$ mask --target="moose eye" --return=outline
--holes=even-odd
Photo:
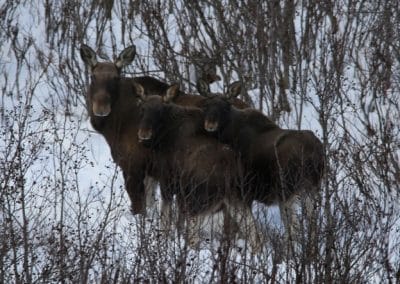
[[[93,83],[94,81],[95,83],[96,79],[95,75],[90,75],[90,79]]]

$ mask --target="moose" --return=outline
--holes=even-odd
[[[132,62],[136,53],[136,49],[134,45],[126,48],[121,52],[114,62],[98,62],[95,52],[89,46],[82,44],[80,50],[80,54],[83,61],[86,65],[91,79],[86,95],[87,108],[91,123],[94,129],[104,136],[111,150],[111,154],[114,161],[122,169],[126,190],[130,198],[132,205],[132,210],[134,214],[144,214],[146,198],[145,184],[149,186],[152,184],[150,179],[146,172],[147,149],[138,144],[136,139],[137,127],[139,120],[139,109],[137,105],[137,91],[132,81],[137,82],[147,90],[152,93],[164,94],[169,85],[166,84],[154,78],[147,76],[133,78],[129,78],[121,76],[121,69]],[[148,194],[153,190],[147,190]]]
[[[140,91],[144,90],[144,94],[165,95],[170,85],[152,77],[146,76],[130,78],[121,75],[122,68],[130,64],[136,56],[136,49],[134,45],[126,48],[121,52],[114,62],[98,62],[95,50],[82,43],[80,50],[80,55],[87,68],[90,75],[90,84],[86,93],[87,108],[91,123],[94,129],[103,135],[111,150],[111,154],[114,161],[122,170],[125,183],[125,188],[130,198],[132,205],[132,213],[137,214],[145,214],[146,206],[146,194],[153,192],[145,188],[152,179],[149,173],[149,159],[151,151],[138,142],[137,137],[139,121],[138,91],[136,87],[140,86]],[[203,96],[186,94],[178,90],[173,102],[183,106],[198,105],[204,100]],[[245,103],[238,101],[236,106],[240,108],[248,107]],[[168,202],[164,205],[168,207]]]
[[[250,207],[243,203],[238,194],[241,183],[240,179],[241,175],[240,166],[231,149],[209,136],[203,128],[204,117],[202,110],[196,107],[185,107],[172,103],[180,90],[178,85],[171,85],[164,96],[154,95],[144,95],[144,90],[139,86],[135,87],[141,97],[141,115],[138,130],[138,139],[140,143],[152,151],[152,160],[151,173],[159,181],[163,200],[172,201],[173,196],[175,196],[181,216],[185,216],[189,221],[189,244],[196,247],[199,242],[198,231],[193,230],[199,228],[205,215],[211,214],[223,209],[225,214],[234,220],[250,236],[250,244],[256,251],[260,247],[256,225]],[[162,207],[162,216],[169,217],[168,207]]]
[[[208,98],[201,107],[204,111],[204,129],[220,141],[229,145],[239,156],[247,173],[248,190],[243,193],[243,198],[250,202],[255,200],[268,205],[278,203],[285,228],[287,238],[300,227],[300,223],[296,210],[300,197],[304,197],[306,214],[310,217],[313,207],[311,196],[319,190],[324,166],[323,146],[319,139],[311,131],[303,130],[289,130],[280,128],[260,111],[248,108],[240,110],[230,103],[240,92],[241,84],[236,82],[229,86],[226,93],[222,95],[217,95],[206,92],[204,88],[199,89],[200,93]]]

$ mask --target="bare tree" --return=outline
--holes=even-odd
[[[400,13],[395,0],[381,1],[303,1],[287,0],[265,1],[170,1],[90,1],[64,0],[38,2],[10,1],[0,4],[0,101],[0,224],[0,282],[79,282],[125,283],[137,281],[181,282],[187,280],[215,282],[295,282],[315,283],[384,281],[392,284],[400,281],[399,193],[400,189],[400,83],[399,63]],[[99,56],[111,57],[132,43],[137,46],[138,55],[131,69],[126,70],[127,76],[150,75],[170,83],[179,81],[184,91],[195,92],[196,80],[210,73],[211,91],[222,92],[230,82],[239,80],[243,85],[242,98],[267,114],[282,127],[313,130],[323,140],[326,166],[321,195],[315,198],[315,220],[310,224],[304,224],[303,239],[293,250],[281,240],[282,232],[272,230],[265,214],[260,214],[260,226],[265,232],[265,248],[261,253],[251,254],[244,241],[224,240],[219,247],[214,237],[206,236],[200,253],[189,249],[183,239],[184,229],[166,236],[159,232],[156,215],[139,220],[130,215],[120,173],[110,159],[109,151],[104,142],[90,127],[87,121],[84,92],[88,80],[78,53],[81,42],[96,47]],[[311,234],[316,236],[315,241],[309,242]]]

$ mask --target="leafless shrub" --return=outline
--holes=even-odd
[[[396,1],[226,1],[76,1],[68,0],[39,3],[26,1],[6,1],[0,5],[0,126],[0,282],[96,282],[105,283],[202,281],[207,282],[240,282],[365,283],[371,281],[399,282],[400,278],[399,202],[400,170],[399,43],[400,13]],[[184,241],[185,228],[166,235],[159,231],[157,210],[142,218],[130,216],[120,173],[110,160],[109,152],[103,141],[88,125],[83,93],[88,79],[78,56],[78,48],[82,42],[95,46],[100,56],[111,56],[132,43],[138,46],[138,57],[129,74],[148,74],[169,82],[178,81],[187,91],[195,92],[195,81],[203,67],[198,62],[206,59],[222,80],[211,85],[213,91],[221,91],[231,82],[239,80],[245,85],[243,98],[262,110],[283,127],[312,129],[324,143],[326,167],[321,194],[315,198],[315,221],[305,226],[298,244],[292,247],[282,240],[282,230],[275,230],[265,221],[264,208],[260,212],[260,226],[265,232],[265,249],[253,255],[243,241],[221,240],[221,247],[216,238],[205,239],[199,252],[191,250]],[[316,240],[310,241],[311,232]]]

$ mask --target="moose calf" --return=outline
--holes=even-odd
[[[218,138],[220,142],[229,144],[240,157],[247,173],[249,190],[245,191],[243,197],[249,201],[256,200],[267,205],[275,203],[279,204],[282,219],[286,229],[286,237],[290,237],[290,233],[301,224],[295,209],[299,197],[305,197],[307,215],[310,216],[313,205],[310,196],[319,190],[324,164],[322,143],[311,131],[299,130],[288,130],[280,128],[261,112],[250,108],[241,110],[231,105],[231,100],[240,93],[240,84],[234,82],[228,89],[227,94],[218,96],[202,92],[208,98],[201,107],[205,111],[204,129]]]

